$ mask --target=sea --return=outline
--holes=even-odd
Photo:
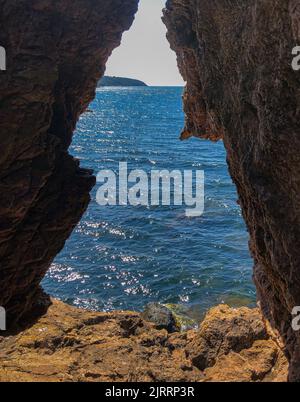
[[[56,258],[43,282],[44,289],[56,298],[78,307],[97,311],[128,310],[142,311],[149,302],[175,304],[184,308],[193,318],[200,318],[212,306],[222,303],[235,307],[243,305],[255,306],[256,296],[252,278],[252,261],[248,249],[248,235],[237,200],[236,190],[228,173],[225,150],[222,142],[215,143],[194,138],[180,142],[179,137],[184,124],[182,101],[183,87],[104,87],[97,90],[96,97],[87,113],[82,114],[69,152],[80,160],[83,167],[93,169],[96,174],[103,170],[110,170],[118,174],[119,162],[127,162],[129,170],[140,169],[146,172],[153,170],[203,170],[205,174],[205,206],[203,215],[196,217],[186,217],[185,206],[133,206],[129,205],[101,206],[97,203],[96,196],[100,184],[97,184],[91,195],[92,199],[88,209],[60,254]]]

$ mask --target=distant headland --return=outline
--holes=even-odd
[[[138,86],[146,87],[148,85],[142,81],[135,79],[121,77],[117,77],[113,76],[114,77],[108,76],[104,76],[99,82],[98,87],[106,87],[104,86],[117,87],[121,86],[125,87]]]

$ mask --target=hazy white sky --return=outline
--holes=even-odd
[[[171,50],[168,42],[166,38],[166,28],[161,20],[162,12],[166,0],[140,0],[139,10],[134,23],[130,30],[124,34],[121,46],[114,51],[107,65],[106,75],[117,76],[140,79],[149,85],[166,86],[170,86],[185,85],[178,70],[175,53]]]

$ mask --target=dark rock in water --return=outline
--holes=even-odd
[[[148,85],[143,82],[139,80],[128,78],[120,77],[116,77],[104,76],[100,81],[98,85],[100,87],[110,86],[113,87],[125,87],[138,86],[145,87]]]
[[[176,319],[171,310],[165,306],[159,303],[149,303],[146,307],[142,315],[145,320],[154,323],[158,329],[165,329],[170,333],[174,332],[178,332],[180,329],[176,323]]]

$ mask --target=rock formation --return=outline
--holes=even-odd
[[[198,330],[172,334],[164,330],[157,329],[155,325],[144,321],[139,314],[131,312],[98,313],[83,311],[54,300],[46,315],[33,325],[18,335],[13,335],[0,338],[0,382],[9,381],[78,381],[82,382],[103,381],[113,382],[134,381],[161,382],[170,381],[201,382],[224,381],[249,382],[287,381],[287,361],[276,339],[263,321],[259,310],[239,309],[231,309],[227,306],[220,306],[211,310]]]
[[[15,321],[34,307],[42,307],[39,296],[39,285],[53,259],[61,249],[85,210],[90,200],[89,192],[96,181],[91,172],[80,167],[79,162],[67,153],[77,120],[93,98],[96,86],[105,69],[105,64],[113,49],[120,44],[122,33],[130,27],[137,9],[138,0],[67,0],[57,1],[35,0],[0,0],[0,43],[7,51],[7,71],[0,71],[0,229],[0,306],[5,306],[10,322]]]
[[[292,49],[300,40],[300,0],[168,0],[164,20],[169,30],[168,37],[178,56],[179,68],[187,83],[184,101],[187,118],[182,139],[193,135],[214,140],[223,139],[227,152],[230,172],[237,187],[241,206],[250,234],[250,246],[255,263],[254,276],[264,314],[280,332],[284,339],[290,364],[290,380],[300,380],[300,334],[291,329],[291,310],[300,304],[300,166],[299,103],[300,73],[291,69]],[[10,323],[31,319],[35,308],[40,309],[51,302],[42,296],[39,285],[55,255],[59,252],[88,205],[89,192],[95,181],[91,172],[82,168],[68,152],[77,120],[92,99],[98,82],[104,72],[106,62],[113,49],[119,44],[124,30],[129,29],[137,9],[138,0],[0,0],[0,45],[7,51],[7,71],[0,71],[0,306],[5,306]],[[242,379],[246,381],[276,380],[284,378],[284,357],[265,324],[258,320],[256,312],[213,311],[198,332],[171,335],[153,328],[134,313],[117,313],[107,314],[85,313],[55,302],[46,315],[22,333],[1,338],[1,356],[0,379],[30,379],[189,380]],[[129,354],[133,357],[127,362],[123,358]]]
[[[168,38],[177,55],[179,68],[187,84],[184,100],[186,116],[186,126],[182,135],[183,139],[193,136],[215,140],[223,139],[226,148],[230,173],[238,189],[239,199],[250,234],[250,248],[255,262],[254,277],[260,302],[265,315],[280,332],[285,341],[290,362],[290,381],[300,381],[300,333],[293,331],[291,325],[293,308],[300,305],[300,131],[300,73],[292,69],[292,50],[300,41],[300,0],[168,0],[163,19],[168,29]]]

